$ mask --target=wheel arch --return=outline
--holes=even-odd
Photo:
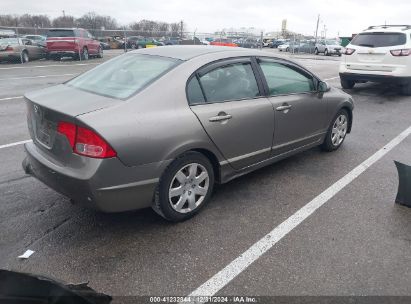
[[[339,109],[342,110],[346,110],[348,114],[349,121],[348,126],[347,133],[351,133],[353,118],[353,113],[352,108],[345,104],[346,105],[344,105]]]
[[[215,180],[218,184],[219,183],[221,182],[220,165],[220,164],[215,154],[209,150],[207,149],[201,148],[196,149],[190,150],[196,152],[203,154],[208,160],[209,160],[213,167]]]

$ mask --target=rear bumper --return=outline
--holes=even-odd
[[[55,163],[48,158],[33,142],[25,144],[25,148],[27,155],[22,164],[25,172],[36,178],[51,188],[73,200],[75,203],[104,212],[119,212],[139,209],[150,207],[152,203],[155,189],[159,179],[156,175],[162,168],[168,164],[164,162],[134,167],[128,167],[122,164],[120,160],[116,158],[100,160],[98,159],[90,159],[92,163],[84,166],[84,168],[69,168]]]
[[[402,77],[390,75],[386,75],[366,74],[348,73],[344,73],[340,72],[339,74],[341,79],[342,78],[358,82],[368,81],[373,82],[386,83],[401,84],[399,85],[411,83],[411,77]]]
[[[335,49],[332,49],[328,50],[329,54],[334,54],[338,55],[342,54],[342,50],[341,49],[337,50]]]
[[[60,50],[55,50],[53,51],[48,51],[48,55],[57,56],[55,55],[62,56],[75,56],[79,54],[79,52],[78,51]]]
[[[20,54],[19,52],[15,52],[7,51],[8,52],[3,51],[1,52],[0,53],[0,61],[18,60],[20,61],[21,59]]]

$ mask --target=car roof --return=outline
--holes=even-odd
[[[243,49],[245,48],[232,47],[216,46],[201,45],[194,46],[196,45],[182,45],[180,46],[164,46],[152,48],[148,48],[136,51],[132,51],[142,54],[152,55],[159,56],[168,57],[183,60],[188,60],[192,58],[214,53],[225,52],[229,52],[233,54],[233,56],[249,56],[261,54],[261,51],[255,50]]]
[[[363,32],[367,33],[368,32],[402,32],[411,31],[411,26],[409,25],[393,25],[395,26],[387,25],[381,25],[379,26],[371,26],[363,31]]]

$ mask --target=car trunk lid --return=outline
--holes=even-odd
[[[66,85],[60,85],[48,88],[25,95],[27,106],[27,119],[29,131],[34,143],[38,146],[50,156],[56,156],[64,163],[72,153],[66,153],[72,148],[64,136],[59,136],[57,131],[58,123],[63,121],[65,122],[78,123],[77,116],[102,109],[117,104],[118,100],[86,92],[72,88]]]

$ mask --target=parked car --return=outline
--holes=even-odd
[[[107,212],[115,212],[151,207],[164,218],[173,221],[182,221],[196,214],[210,200],[215,183],[223,183],[296,153],[318,145],[327,151],[337,150],[351,129],[353,104],[352,98],[341,90],[331,87],[310,71],[296,63],[275,57],[272,53],[240,48],[189,46],[169,46],[162,48],[150,48],[133,51],[117,57],[63,84],[24,94],[27,103],[29,132],[33,141],[25,144],[27,156],[22,165],[26,172],[80,204]]]
[[[110,50],[111,48],[109,42],[110,41],[105,38],[99,38],[98,40],[100,43],[101,48],[104,50]]]
[[[146,38],[132,37],[128,37],[127,40],[130,41],[130,47],[134,49],[147,48],[147,47],[158,46],[162,46],[165,44],[161,42],[160,42],[155,39],[151,38]],[[131,41],[129,40],[132,39]]]
[[[130,36],[128,37],[127,38],[127,48],[131,48],[136,49],[139,47],[137,47],[139,39],[140,40],[144,38],[140,36]]]
[[[324,53],[325,56],[334,55],[342,56],[342,47],[336,39],[327,39],[325,40],[319,40],[315,46],[315,51],[313,52],[317,55],[320,53]]]
[[[28,39],[32,41],[33,45],[39,45],[43,47],[46,47],[46,41],[47,37],[42,35],[25,35],[21,37],[24,38]]]
[[[224,38],[217,38],[210,42],[210,45],[217,46],[222,46],[235,47],[239,46],[235,43],[234,43],[232,39]]]
[[[168,38],[163,41],[164,45],[178,45],[180,40],[182,39],[178,38],[170,37],[172,38]]]
[[[315,51],[315,42],[304,42],[295,47],[294,52],[304,53],[313,54]]]
[[[49,58],[59,60],[63,57],[71,57],[75,59],[87,60],[91,57],[103,58],[103,49],[100,44],[100,41],[96,40],[88,31],[80,28],[76,28],[74,29],[50,29],[47,34],[47,53]]]
[[[236,44],[240,47],[247,48],[257,48],[259,47],[258,42],[256,39],[250,38],[246,38],[248,39],[244,39],[238,40]]]
[[[287,43],[283,43],[285,44],[282,44],[277,47],[280,52],[289,52],[290,50],[290,45]]]
[[[2,38],[0,41],[0,61],[11,61],[24,63],[37,59],[45,58],[46,54],[46,49],[39,45],[34,44],[31,40],[24,38]]]
[[[340,74],[341,86],[345,89],[352,89],[356,83],[369,81],[373,82],[390,83],[395,83],[399,85],[404,95],[411,95],[411,25],[386,25],[382,26],[372,26],[356,36],[347,46],[344,55],[340,64]]]
[[[271,43],[272,45],[273,39],[268,38],[264,38],[263,41],[262,46],[265,47],[270,47]]]
[[[192,38],[194,39],[184,39],[179,41],[179,45],[204,45],[206,44],[202,43],[200,39],[196,37]]]
[[[280,45],[287,44],[287,41],[280,39],[276,40],[273,40],[273,41],[270,46],[272,48],[278,48]]]

